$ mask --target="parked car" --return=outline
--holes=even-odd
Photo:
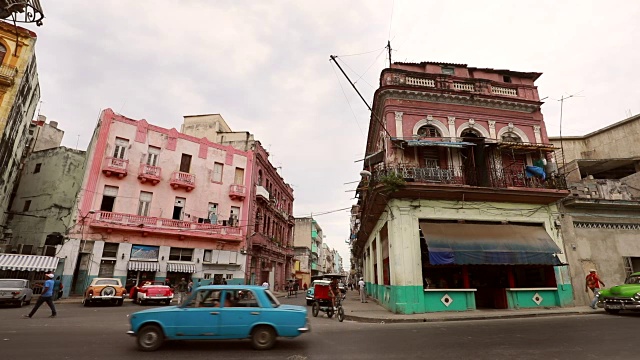
[[[0,279],[0,304],[11,304],[17,307],[22,307],[24,304],[29,305],[33,296],[33,292],[30,286],[30,282],[28,280],[18,279]]]
[[[274,346],[277,337],[296,337],[310,330],[308,323],[306,307],[291,305],[282,305],[270,291],[259,286],[239,285],[208,285],[197,288],[182,305],[149,309],[134,313],[129,317],[131,329],[126,333],[136,337],[139,349],[145,351],[157,350],[165,340],[183,340],[250,339],[253,347],[259,350],[265,350]]]
[[[124,300],[127,296],[126,290],[122,285],[120,279],[112,278],[94,278],[84,293],[83,300],[83,305],[88,306],[95,303],[108,302],[120,306],[123,304]]]
[[[601,290],[599,296],[598,306],[604,309],[607,313],[613,314],[617,314],[622,310],[629,310],[640,311],[640,271],[632,274],[626,279],[624,284]]]
[[[305,296],[307,305],[310,306],[313,304],[314,300],[314,292],[315,284],[322,284],[327,285],[331,282],[328,280],[315,280],[313,281],[312,281],[311,285],[308,289]]]
[[[133,302],[142,305],[152,302],[158,302],[166,304],[164,305],[169,305],[173,299],[174,293],[171,287],[160,282],[146,282],[139,286],[131,289],[131,291]]]

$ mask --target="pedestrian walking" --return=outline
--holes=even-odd
[[[308,290],[308,286],[306,282],[304,282],[303,285],[303,290],[306,292]]]
[[[364,281],[363,277],[361,277],[359,283],[358,281],[360,299],[361,303],[366,303],[369,301],[366,301],[366,296],[365,287],[366,285]]]
[[[586,277],[586,283],[585,292],[588,293],[589,289],[593,292],[593,298],[590,305],[591,309],[596,309],[596,304],[598,300],[598,295],[600,291],[600,283],[603,287],[606,286],[601,280],[597,274],[596,269],[590,269],[590,273]]]
[[[262,287],[266,289],[270,288],[269,287],[269,283],[266,281],[265,280],[262,284]]]
[[[193,280],[192,282],[191,278],[188,284],[188,294],[191,294],[193,290]]]
[[[45,281],[43,291],[41,295],[38,299],[35,305],[31,311],[28,315],[22,315],[26,318],[31,318],[37,311],[42,304],[46,302],[52,312],[50,316],[52,318],[57,317],[57,312],[55,306],[53,302],[54,274],[47,274],[46,277],[49,278]]]
[[[179,282],[177,286],[178,298],[178,304],[182,304],[185,299],[186,299],[186,293],[188,289],[188,284],[185,279],[186,278],[182,278],[180,282]]]

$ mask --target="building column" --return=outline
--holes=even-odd
[[[396,137],[401,138],[403,138],[403,112],[400,112],[396,111],[395,114],[395,131]]]
[[[422,284],[421,253],[418,221],[413,215],[410,207],[391,206],[393,216],[388,223],[389,234],[390,274],[392,287],[391,302],[392,312],[409,314],[423,311],[424,303],[424,294]]]
[[[534,125],[533,127],[536,144],[540,144],[542,143],[541,130],[541,126],[537,125]]]
[[[456,136],[455,117],[448,117],[448,124],[449,132],[451,139],[452,140],[453,140],[457,137]]]
[[[492,139],[496,139],[497,137],[496,131],[495,127],[496,121],[490,120],[488,122],[490,136]]]

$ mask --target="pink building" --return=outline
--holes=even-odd
[[[173,284],[183,278],[191,278],[202,283],[243,283],[245,278],[246,252],[246,222],[249,210],[246,184],[250,184],[253,158],[252,153],[178,132],[175,128],[167,129],[150,124],[145,120],[131,120],[108,109],[102,112],[87,154],[87,161],[84,179],[78,200],[77,221],[61,251],[61,257],[68,257],[64,269],[64,282],[72,286],[71,292],[80,293],[93,277],[118,277],[130,286],[144,280],[162,280],[169,278]]]

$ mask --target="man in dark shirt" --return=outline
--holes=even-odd
[[[332,300],[332,305],[334,309],[335,311],[336,309],[336,299],[339,295],[339,289],[338,282],[337,278],[333,278],[330,283],[330,290],[329,294]]]
[[[181,304],[186,299],[186,295],[188,288],[188,284],[185,279],[186,278],[182,278],[180,282],[179,282],[177,286],[178,298],[178,303]]]

